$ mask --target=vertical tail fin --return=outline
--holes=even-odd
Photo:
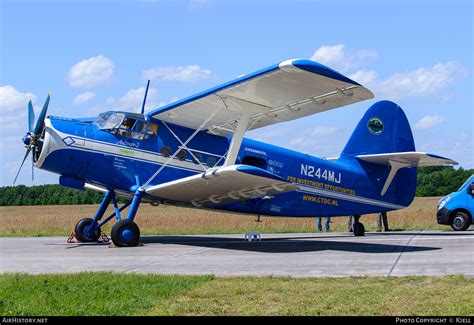
[[[416,189],[416,168],[404,168],[399,170],[396,174],[391,185],[386,193],[382,188],[390,173],[390,166],[359,160],[355,156],[402,152],[411,152],[415,151],[415,147],[412,132],[406,116],[401,108],[396,104],[390,101],[379,101],[371,106],[367,111],[358,124],[341,154],[341,158],[350,159],[356,159],[363,168],[376,190],[374,195],[378,195],[382,192],[383,199],[406,206],[410,204],[414,197]]]
[[[409,123],[402,109],[396,104],[390,101],[379,101],[371,106],[360,121],[343,150],[342,155],[349,156],[353,156],[365,154],[371,154],[399,152],[415,151],[415,147],[413,137]]]

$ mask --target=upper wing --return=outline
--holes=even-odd
[[[211,169],[203,173],[172,181],[147,188],[145,193],[159,198],[182,202],[188,202],[198,207],[225,204],[236,201],[255,198],[297,190],[299,187],[278,176],[256,167],[245,165],[233,165],[225,167]]]
[[[215,134],[226,135],[234,131],[238,120],[244,110],[250,115],[249,129],[254,129],[272,124],[291,120],[368,99],[373,98],[373,93],[356,82],[321,64],[308,60],[299,59],[285,61],[281,63],[242,77],[208,90],[149,112],[148,115],[161,120],[194,129],[198,129],[213,114],[212,121],[203,129]]]

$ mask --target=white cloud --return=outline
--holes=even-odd
[[[140,112],[142,105],[146,88],[144,87],[140,87],[138,88],[129,90],[125,94],[118,98],[112,97],[107,98],[104,104],[97,105],[89,109],[88,114],[97,114],[109,110],[121,110],[133,112]],[[157,101],[158,94],[158,90],[154,88],[149,88],[145,108],[145,112],[159,107],[159,103]]]
[[[456,76],[462,76],[466,74],[462,66],[452,61],[444,63],[439,63],[431,67],[422,67],[408,72],[396,73],[385,78],[379,78],[379,73],[374,70],[362,69],[361,66],[365,65],[367,61],[378,57],[377,51],[370,49],[365,49],[353,52],[346,52],[344,43],[336,45],[323,45],[315,51],[311,59],[326,65],[345,74],[350,78],[365,86],[374,90],[375,95],[379,98],[385,98],[395,100],[406,98],[431,94],[454,82]],[[446,101],[450,100],[452,96],[443,95],[438,93],[440,100]]]
[[[141,108],[143,101],[146,88],[144,87],[140,87],[138,88],[129,90],[128,92],[118,99],[117,103],[119,107],[133,110],[139,112]],[[147,96],[146,108],[152,106],[158,94],[157,90],[153,88],[149,88]]]
[[[362,70],[357,70],[356,72],[349,75],[347,76],[351,79],[367,87],[368,86],[372,84],[376,79],[378,75],[376,71],[372,70],[368,70],[360,69]]]
[[[73,103],[74,106],[78,106],[87,102],[91,100],[96,96],[95,93],[88,91],[78,95],[74,98]]]
[[[27,92],[28,93],[23,93],[17,90],[13,87],[9,85],[0,87],[0,112],[3,113],[11,112],[19,110],[23,110],[26,112],[27,108],[27,104],[29,100],[36,100],[36,96],[34,94]]]
[[[112,61],[102,55],[94,57],[81,61],[73,66],[70,70],[68,74],[68,79],[71,86],[76,87],[87,88],[91,88],[100,85],[105,84],[111,81],[114,69],[114,65]]]
[[[414,129],[420,131],[425,130],[445,122],[447,121],[447,118],[439,115],[427,115],[423,117],[414,125]]]
[[[23,93],[14,88],[13,86],[8,85],[0,87],[0,112],[2,115],[2,126],[0,130],[2,146],[5,138],[8,136],[15,136],[18,140],[23,132],[27,132],[27,106],[29,100],[36,101],[36,95],[29,92]]]
[[[164,101],[162,101],[158,102],[155,108],[159,108],[165,106],[174,102],[178,101],[180,99],[177,97],[172,97],[171,99]]]
[[[346,45],[340,44],[335,45],[323,45],[318,48],[311,57],[311,60],[313,60],[328,66],[333,69],[346,73],[352,69],[356,68],[364,64],[366,60],[377,58],[378,55],[376,51],[372,49],[366,49],[355,52],[346,53],[344,49]]]
[[[212,71],[208,69],[204,69],[197,65],[187,65],[189,66],[169,67],[160,67],[148,69],[143,71],[142,75],[143,79],[149,79],[154,80],[156,79],[166,81],[193,82],[209,79],[212,75]]]
[[[280,139],[281,141],[280,146],[283,142],[284,145],[293,150],[303,152],[321,157],[337,156],[347,139],[346,131],[333,126],[326,126],[322,125],[314,128],[309,128],[305,129],[300,127],[296,128],[289,123],[286,132],[287,136]]]
[[[377,96],[392,99],[398,99],[423,95],[430,94],[454,82],[456,75],[464,70],[456,63],[451,61],[450,62],[437,64],[432,67],[423,67],[412,71],[401,73],[397,73],[386,79],[378,83],[376,90]]]

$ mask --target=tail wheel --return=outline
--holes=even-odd
[[[120,247],[130,247],[137,246],[140,236],[140,232],[138,226],[132,221],[124,219],[117,222],[114,225],[111,232],[111,237],[113,242],[115,246]]]
[[[357,222],[353,224],[353,228],[354,236],[365,236],[365,228],[363,224],[359,222]]]
[[[468,229],[470,225],[470,218],[466,213],[462,212],[457,212],[454,216],[451,226],[454,231],[464,231]]]
[[[100,230],[97,226],[97,228],[93,230],[89,229],[93,222],[93,219],[89,218],[84,218],[80,220],[79,220],[75,227],[75,229],[76,237],[82,242],[97,242],[100,236]]]

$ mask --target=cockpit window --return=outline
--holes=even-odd
[[[102,128],[104,124],[105,124],[109,117],[110,117],[111,113],[103,113],[98,116],[94,123],[98,125],[98,126]]]
[[[157,135],[158,125],[144,120],[144,116],[139,114],[132,114],[116,112],[109,112],[100,114],[95,123],[103,130],[125,137],[137,139],[145,139],[151,137],[149,136]]]
[[[104,129],[114,129],[119,127],[122,122],[123,118],[124,120],[125,115],[121,113],[115,113],[117,114],[112,114],[103,125],[101,128]]]

